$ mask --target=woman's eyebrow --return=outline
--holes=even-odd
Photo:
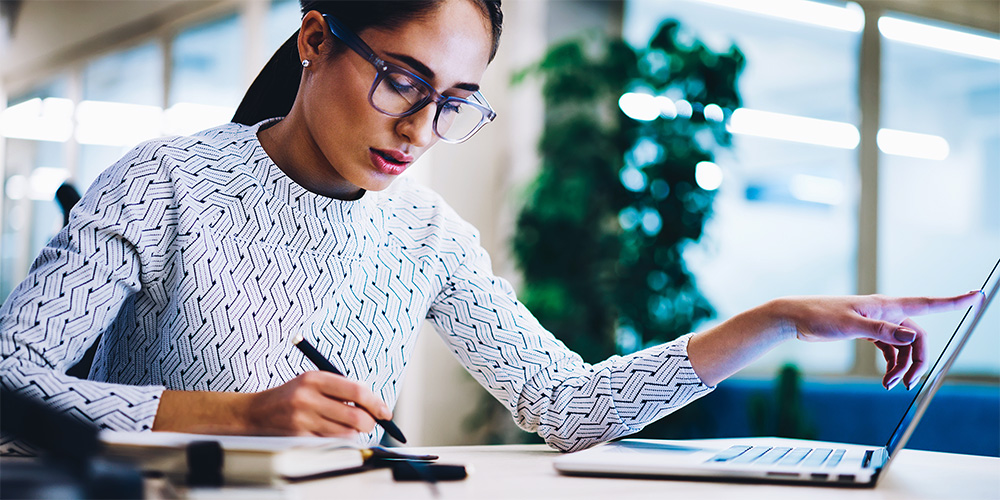
[[[429,81],[434,79],[436,75],[430,68],[418,60],[408,55],[395,53],[386,53],[386,55],[390,56],[408,65],[427,80]],[[477,91],[481,88],[478,84],[461,82],[452,87],[473,92]]]

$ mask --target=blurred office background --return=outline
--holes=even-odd
[[[437,146],[409,173],[440,192],[458,212],[479,228],[498,274],[521,286],[510,243],[517,212],[539,164],[536,148],[545,112],[537,80],[511,86],[511,75],[541,58],[548,44],[595,29],[643,47],[662,21],[670,17],[718,51],[736,43],[748,60],[739,83],[744,106],[731,120],[732,148],[715,151],[718,171],[713,215],[700,242],[685,249],[684,257],[718,316],[698,329],[781,295],[873,293],[942,295],[978,288],[1000,255],[1000,7],[998,0],[895,0],[850,2],[793,0],[506,0],[503,40],[482,87],[500,117],[467,144]],[[63,222],[53,191],[66,180],[84,190],[100,172],[138,142],[161,135],[191,133],[229,120],[250,81],[278,46],[297,28],[300,17],[297,0],[3,0],[0,46],[0,297],[6,297]],[[426,327],[396,412],[415,444],[467,444],[504,435],[519,439],[513,424],[475,418],[484,393],[448,353],[431,329]],[[793,363],[824,398],[878,389],[881,360],[870,343],[789,343],[722,386],[767,388],[781,366]],[[1000,316],[996,306],[958,361],[949,382],[959,401],[972,401],[978,416],[962,426],[983,426],[996,441],[1000,398]],[[933,335],[932,351],[941,349],[962,313],[926,317],[920,321]],[[1000,454],[1000,442],[988,442],[973,452]],[[830,387],[848,388],[831,396]]]

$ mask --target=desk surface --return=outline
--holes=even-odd
[[[273,498],[308,499],[333,498],[397,498],[486,499],[571,498],[575,499],[712,498],[821,500],[829,498],[922,500],[927,499],[1000,499],[1000,458],[908,450],[904,450],[875,489],[723,483],[675,480],[573,477],[557,474],[551,460],[559,454],[543,445],[411,448],[407,451],[435,453],[441,456],[440,463],[472,464],[474,473],[465,481],[437,483],[439,494],[436,498],[428,483],[394,482],[390,470],[376,470],[358,474],[287,485],[283,491],[273,491]],[[246,498],[259,497],[262,491],[245,490]],[[229,491],[225,498],[241,498],[240,491]],[[192,498],[203,496],[193,492]]]

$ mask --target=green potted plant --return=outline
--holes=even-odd
[[[541,76],[547,117],[540,145],[542,166],[517,221],[514,250],[524,276],[521,299],[549,330],[592,363],[614,354],[627,354],[652,344],[668,341],[688,332],[715,313],[683,262],[683,247],[698,241],[711,211],[716,185],[699,178],[699,170],[712,169],[713,149],[731,144],[723,122],[730,112],[741,104],[736,82],[745,60],[736,46],[720,54],[683,32],[677,20],[664,22],[645,48],[633,48],[622,40],[593,36],[554,45],[540,62],[519,76]]]

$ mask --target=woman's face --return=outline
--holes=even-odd
[[[324,192],[356,193],[358,188],[377,191],[385,188],[438,140],[433,130],[436,105],[431,103],[413,115],[401,118],[388,116],[374,109],[369,102],[368,94],[376,75],[375,67],[352,50],[338,44],[341,49],[332,57],[323,57],[309,65],[300,92],[304,92],[304,113],[308,131],[319,154],[322,168],[312,169],[310,181]],[[393,30],[367,29],[357,33],[379,57],[409,70],[426,80],[441,94],[467,97],[477,88],[488,63],[491,46],[491,31],[482,11],[469,0],[448,0],[423,19],[410,21]],[[333,37],[327,29],[324,53],[329,54]]]

